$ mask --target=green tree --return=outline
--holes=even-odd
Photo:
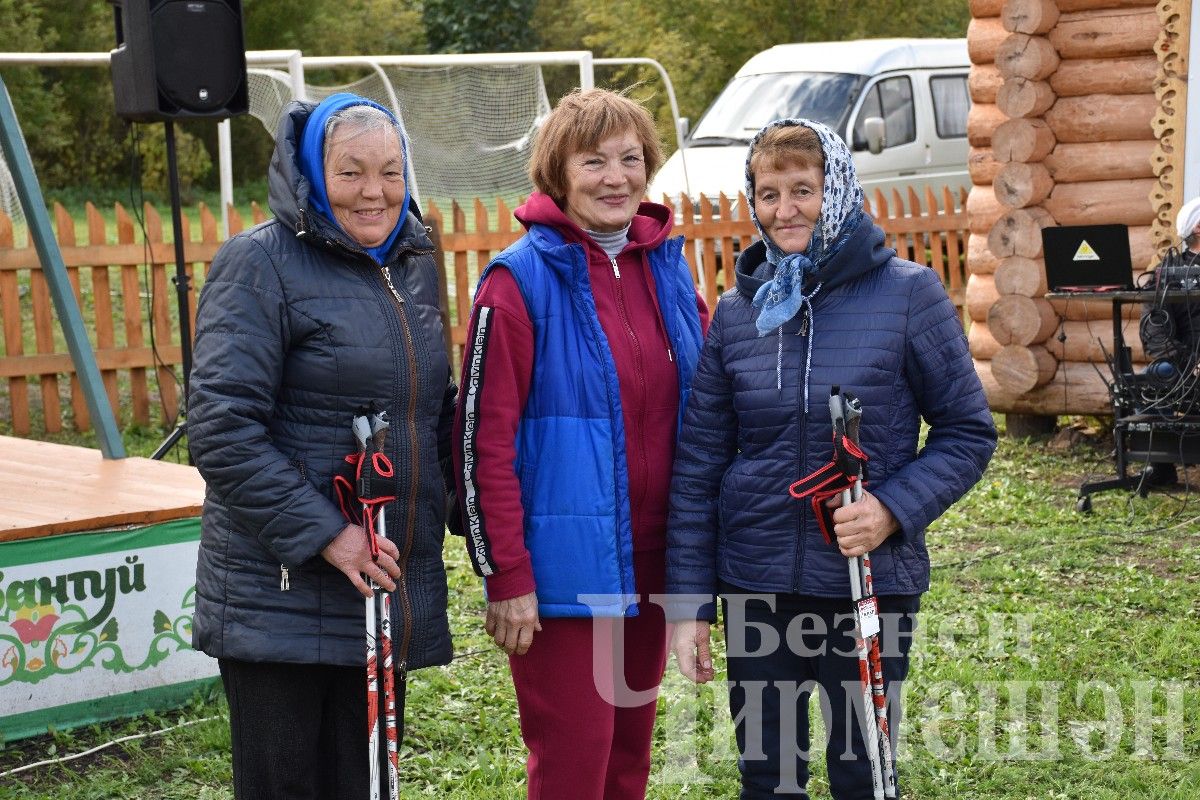
[[[424,0],[422,13],[426,34],[431,51],[449,53],[514,52],[533,50],[538,47],[538,36],[532,20],[538,0]]]

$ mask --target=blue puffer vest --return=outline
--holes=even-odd
[[[632,557],[632,533],[623,418],[616,367],[592,295],[586,254],[582,245],[566,243],[561,234],[550,226],[533,225],[528,233],[498,256],[480,278],[480,284],[497,262],[509,270],[522,293],[534,331],[535,359],[529,394],[517,433],[515,469],[520,481],[525,518],[525,544],[531,555],[541,617],[612,617],[637,614]],[[681,419],[702,341],[693,283],[681,254],[683,238],[672,238],[650,251],[648,258],[655,285],[657,302],[677,363]]]

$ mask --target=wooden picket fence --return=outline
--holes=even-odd
[[[52,208],[56,235],[96,358],[108,398],[120,426],[160,424],[174,419],[180,409],[178,364],[181,360],[174,285],[174,246],[164,240],[162,215],[146,203],[139,226],[123,206],[115,204],[116,243],[111,243],[102,214],[90,203],[86,204],[86,240],[80,243],[74,220],[62,206]],[[85,401],[66,347],[34,247],[15,245],[11,221],[0,212],[0,315],[3,319],[3,350],[0,354],[0,418],[7,419],[15,436],[30,435],[37,420],[48,434],[70,427],[86,431],[90,423]],[[453,363],[460,363],[473,291],[481,267],[524,232],[504,201],[474,201],[470,219],[462,206],[452,203],[447,214],[431,202],[424,216],[442,252],[445,274],[443,297]],[[964,195],[946,190],[940,196],[876,192],[871,201],[875,218],[901,256],[936,269],[958,307],[964,303],[967,220]],[[744,196],[683,203],[676,211],[676,233],[686,237],[685,254],[711,308],[731,281],[736,255],[756,237]],[[200,237],[194,242],[187,217],[183,218],[186,259],[190,274],[192,331],[198,291],[221,241],[215,216],[201,204],[198,210]],[[231,233],[240,232],[246,226],[235,209],[229,211]],[[255,225],[266,217],[256,203],[250,214]]]
[[[148,203],[137,223],[123,205],[115,203],[116,243],[111,243],[104,218],[92,203],[86,203],[86,240],[80,243],[73,218],[59,203],[51,209],[56,238],[93,348],[108,399],[120,424],[146,426],[174,419],[179,409],[179,379],[174,368],[181,360],[174,285],[174,245],[164,241],[162,216]],[[57,433],[67,425],[81,431],[90,428],[89,415],[35,249],[30,245],[15,247],[12,222],[0,212],[0,315],[3,319],[3,352],[0,356],[0,410],[16,436],[31,434],[36,415],[47,433]],[[200,241],[192,241],[189,219],[183,218],[185,256],[191,281],[189,304],[194,331],[195,298],[211,260],[222,242],[215,217],[203,204],[199,205]],[[230,209],[229,224],[234,234],[245,227],[236,209]],[[254,224],[266,217],[255,203],[251,209]]]
[[[945,186],[939,194],[928,188],[921,196],[910,188],[905,196],[893,189],[889,197],[877,189],[868,200],[876,222],[885,232],[885,245],[895,248],[900,257],[930,266],[938,273],[964,320],[967,227],[966,191],[956,192]],[[445,254],[454,364],[458,364],[466,338],[472,295],[481,268],[525,231],[502,200],[495,201],[493,210],[476,198],[469,220],[465,209],[453,202],[448,218],[436,204],[430,202],[425,222],[440,232],[440,247]],[[695,279],[712,310],[720,294],[730,287],[737,254],[757,238],[744,195],[740,193],[733,200],[721,194],[715,203],[702,195],[696,204],[684,197],[675,214],[674,234],[685,236],[685,251]],[[673,206],[665,196],[661,202]]]

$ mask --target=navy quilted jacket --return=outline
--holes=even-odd
[[[928,589],[930,572],[923,530],[979,480],[995,448],[996,432],[956,311],[933,270],[898,258],[883,243],[883,232],[867,220],[816,277],[822,284],[812,302],[812,319],[804,309],[779,330],[758,337],[751,298],[771,273],[761,241],[743,251],[737,263],[737,286],[721,296],[693,384],[674,466],[668,536],[667,593],[713,596],[719,578],[749,590],[837,598],[850,596],[846,558],[823,539],[809,504],[789,497],[788,486],[831,460],[832,434],[827,402],[833,384],[862,399],[861,445],[870,457],[868,489],[891,511],[902,526],[871,555],[876,593],[884,595],[916,595]],[[714,618],[714,606],[675,601],[669,610],[673,618]],[[930,425],[924,447],[917,449],[921,417]],[[802,407],[806,380],[808,385],[808,412]],[[806,368],[810,331],[812,337],[811,364]]]
[[[452,653],[447,617],[447,584],[441,555],[446,511],[450,427],[455,393],[443,340],[433,246],[418,218],[410,213],[385,264],[403,304],[388,289],[380,265],[330,222],[308,210],[308,184],[296,168],[296,142],[313,105],[294,102],[284,111],[270,175],[270,202],[276,218],[228,240],[216,255],[199,300],[188,418],[189,448],[207,485],[198,558],[193,646],[213,656],[244,660],[355,666],[364,664],[364,601],[346,577],[323,559],[320,552],[347,524],[333,495],[332,476],[355,446],[350,426],[355,412],[370,401],[385,407],[391,422],[385,448],[396,470],[391,489],[400,499],[387,507],[387,533],[400,549],[404,576],[393,599],[391,616],[397,668],[449,663]]]

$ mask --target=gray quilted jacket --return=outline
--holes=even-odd
[[[230,239],[217,253],[200,297],[188,412],[188,436],[192,456],[207,484],[198,561],[193,645],[210,655],[252,661],[364,665],[364,601],[344,575],[325,562],[319,553],[347,524],[335,500],[331,477],[355,447],[350,425],[356,410],[371,402],[386,409],[391,422],[385,449],[395,467],[393,490],[400,499],[387,507],[387,533],[400,549],[404,577],[391,603],[397,669],[448,663],[452,654],[446,611],[448,590],[441,556],[447,501],[450,426],[456,390],[444,348],[433,247],[418,217],[410,213],[385,264],[402,303],[389,290],[381,267],[335,226],[308,210],[308,185],[296,165],[297,142],[313,105],[294,102],[284,111],[270,173],[270,204],[276,218]]]

